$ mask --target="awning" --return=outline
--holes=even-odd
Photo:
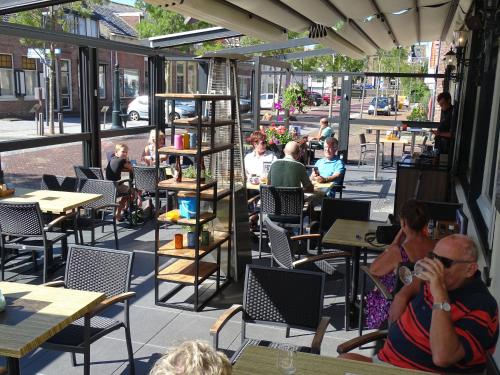
[[[76,0],[2,0],[0,3],[0,15],[10,14],[19,12],[29,10],[46,7],[48,6],[61,4],[74,2]]]
[[[396,46],[409,46],[417,43],[438,40],[451,40],[452,32],[461,26],[473,0],[328,0],[251,0],[145,0],[149,3],[162,6],[172,11],[201,20],[266,41],[276,41],[285,38],[284,30],[299,31],[306,31],[312,26],[322,25],[328,28],[327,36],[320,36],[319,42],[325,46],[332,48],[338,52],[353,57],[375,54],[378,48],[391,49]]]

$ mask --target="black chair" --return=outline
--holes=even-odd
[[[75,174],[77,178],[82,179],[95,179],[104,180],[104,177],[102,169],[98,167],[97,167],[96,167],[74,166]]]
[[[1,279],[4,280],[5,265],[7,261],[6,254],[7,250],[22,251],[31,251],[35,268],[36,270],[36,251],[42,251],[44,256],[43,265],[43,274],[42,279],[45,284],[47,277],[47,267],[53,256],[53,247],[55,243],[61,241],[62,252],[64,257],[67,251],[67,233],[54,233],[54,236],[47,236],[54,226],[67,219],[67,216],[62,215],[45,226],[39,204],[37,202],[31,203],[14,203],[0,202],[0,237],[1,259]]]
[[[86,318],[81,318],[75,321],[44,343],[41,347],[52,350],[71,352],[73,366],[76,366],[76,353],[84,353],[84,373],[90,374],[90,345],[102,337],[117,329],[124,328],[129,362],[129,373],[134,375],[135,371],[130,330],[129,307],[129,299],[135,296],[135,292],[129,291],[130,287],[131,270],[134,257],[134,253],[79,245],[70,246],[67,260],[64,281],[56,281],[45,285],[56,287],[60,286],[71,289],[105,293],[106,297]],[[98,315],[107,308],[118,303],[124,303],[124,321],[117,320]],[[87,343],[84,338],[86,326],[90,329],[90,337]]]
[[[266,185],[260,185],[260,201],[261,205],[259,215],[259,258],[261,258],[264,230],[264,215],[269,216],[274,221],[286,226],[299,228],[299,233],[303,234],[303,221],[304,193],[302,187],[277,187]]]
[[[265,221],[270,241],[271,255],[271,268],[276,263],[279,267],[289,269],[294,269],[313,266],[313,264],[323,270],[322,261],[345,258],[345,266],[346,272],[344,280],[345,292],[345,311],[346,317],[349,310],[349,279],[351,253],[339,251],[312,256],[307,256],[301,259],[296,260],[292,249],[297,241],[307,240],[308,235],[296,236],[290,237],[287,230],[275,224],[267,217]],[[347,330],[347,319],[345,326]]]
[[[320,354],[320,349],[324,334],[329,324],[330,318],[322,316],[323,312],[324,286],[325,277],[322,273],[300,270],[292,270],[253,265],[247,265],[243,297],[243,305],[234,305],[226,311],[214,324],[210,330],[213,341],[214,349],[218,348],[219,333],[232,316],[242,311],[241,346],[230,359],[234,363],[246,346],[264,346],[278,348],[283,347],[282,344],[261,339],[251,339],[246,337],[246,325],[250,323],[266,323],[281,326],[316,331],[310,347],[286,345],[288,350]]]
[[[40,190],[50,190],[68,192],[76,192],[78,187],[78,178],[43,174],[42,177]]]
[[[87,230],[91,231],[91,245],[94,245],[95,241],[95,229],[99,227],[104,228],[105,225],[112,225],[113,227],[115,240],[115,248],[118,249],[118,239],[116,219],[114,213],[115,208],[119,206],[116,202],[116,196],[117,192],[115,183],[112,181],[92,179],[82,179],[79,183],[79,192],[86,193],[100,194],[103,196],[99,200],[85,204],[83,207],[87,213],[78,215],[77,220],[77,225],[82,244],[84,243],[82,231]],[[106,220],[106,215],[112,215],[112,220]]]
[[[148,199],[151,208],[153,206],[152,202],[154,197],[156,193],[157,179],[157,175],[156,168],[152,166],[134,166],[134,181],[136,189],[141,192],[140,197],[141,201]],[[166,173],[164,168],[160,168],[159,171],[160,174],[159,179],[161,181],[167,179]],[[163,201],[168,205],[168,199],[164,195],[160,197],[160,206]]]

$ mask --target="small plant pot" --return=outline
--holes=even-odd
[[[190,231],[192,232],[187,232],[187,247],[194,248],[196,244],[196,232],[194,232]]]

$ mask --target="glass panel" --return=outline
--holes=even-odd
[[[35,87],[37,87],[38,83],[37,76],[37,72],[35,71],[25,71],[25,78],[26,96],[34,96],[35,94]]]
[[[14,84],[13,71],[9,69],[0,69],[0,96],[13,96],[14,94]]]
[[[0,54],[0,68],[12,68],[12,56],[10,55],[4,54]]]
[[[136,161],[138,165],[142,164],[141,159],[142,154],[145,148],[148,144],[149,134],[149,130],[147,133],[127,136],[116,137],[103,139],[101,143],[101,157],[103,169],[105,169],[108,163],[109,158],[111,158],[115,150],[115,146],[119,143],[125,144],[129,147],[128,156],[129,161]]]
[[[184,62],[178,62],[176,66],[176,92],[180,93],[184,92]]]
[[[123,81],[124,85],[124,97],[135,97],[139,95],[139,71],[135,69],[124,69],[124,77]]]
[[[188,65],[187,86],[187,92],[192,93],[196,92],[197,90],[197,64],[195,63],[189,62]]]
[[[101,99],[105,99],[106,97],[106,65],[99,65],[99,91],[99,96]]]
[[[27,56],[22,56],[22,69],[27,70],[36,70],[36,59],[25,57]]]

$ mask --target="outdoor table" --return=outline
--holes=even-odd
[[[384,126],[382,127],[370,127],[366,128],[366,132],[370,134],[374,129],[375,131],[376,136],[375,143],[375,152],[374,169],[373,180],[378,180],[379,165],[379,160],[380,138],[380,132],[381,130],[386,131],[392,131],[394,127]]]
[[[79,207],[102,198],[101,194],[80,193],[46,190],[34,190],[30,191],[26,189],[16,190],[15,196],[2,199],[3,202],[21,203],[38,202],[40,206],[41,211],[45,213],[62,214],[75,211]]]
[[[391,143],[391,163],[389,164],[384,165],[382,168],[387,168],[394,167],[394,152],[395,144],[403,144],[403,145],[407,144],[407,142],[398,138],[392,139],[386,138],[382,140],[385,143]]]
[[[8,365],[10,374],[20,374],[19,362],[22,357],[40,346],[46,341],[74,321],[84,316],[86,329],[85,340],[90,340],[90,321],[89,312],[105,299],[105,295],[101,293],[44,286],[10,282],[0,282],[0,288],[7,302],[6,310],[0,313],[0,356],[7,357]]]
[[[384,222],[337,219],[331,227],[322,238],[322,243],[330,246],[340,245],[349,246],[352,250],[352,273],[350,296],[350,305],[354,307],[357,296],[357,290],[359,274],[360,251],[365,250],[370,250],[380,252],[384,250],[386,246],[373,242],[366,241],[366,234],[376,232],[377,227],[385,224]],[[350,316],[347,321],[350,322]]]
[[[297,352],[294,360],[295,374],[298,375],[404,375],[423,375],[431,373],[363,362],[299,352]],[[232,375],[263,375],[282,374],[286,372],[277,366],[277,359],[279,350],[274,348],[253,346],[247,346],[241,355],[233,366]]]
[[[325,183],[323,183],[313,182],[314,188],[314,193],[318,193],[324,192],[332,186],[333,182]],[[246,186],[247,190],[256,190],[260,191],[260,184],[254,184],[247,181]],[[306,197],[312,195],[313,193],[305,193]]]

